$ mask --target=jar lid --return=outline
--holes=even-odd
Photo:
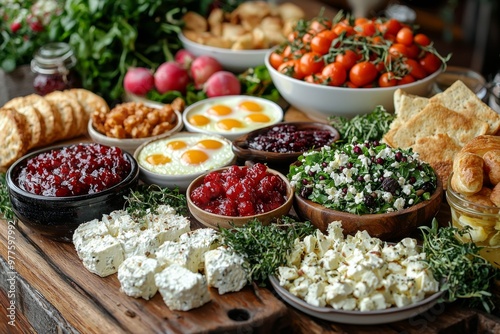
[[[31,70],[37,73],[48,74],[52,74],[60,72],[65,72],[74,66],[77,61],[72,49],[67,43],[59,42],[47,44],[38,49],[34,56],[33,60],[31,62]]]

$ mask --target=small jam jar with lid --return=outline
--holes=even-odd
[[[33,72],[37,74],[34,80],[34,88],[36,93],[43,96],[53,91],[73,88],[77,86],[77,80],[73,69],[77,61],[72,49],[67,43],[57,42],[44,45],[36,52],[31,62],[31,68]]]

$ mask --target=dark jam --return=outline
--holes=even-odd
[[[122,181],[131,172],[131,164],[125,157],[121,149],[116,147],[110,147],[93,143],[91,144],[81,144],[73,145],[43,153],[29,159],[18,176],[18,185],[24,190],[34,194],[50,197],[64,197],[96,193],[112,187]]]
[[[312,128],[308,128],[299,130],[295,125],[288,124],[274,126],[266,131],[260,132],[255,136],[248,140],[248,147],[252,149],[263,151],[279,153],[287,153],[304,152],[314,148],[318,148],[332,143],[335,138],[335,134],[327,130],[321,130]]]

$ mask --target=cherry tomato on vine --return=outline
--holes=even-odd
[[[330,20],[322,19],[314,19],[316,20],[312,20],[309,25],[309,30],[316,33],[323,31],[323,30],[327,30],[331,29],[332,25],[331,21]]]
[[[370,21],[369,21],[355,27],[355,29],[357,32],[363,36],[373,36],[376,32],[376,28],[374,22]]]
[[[430,39],[427,35],[420,33],[419,33],[414,36],[414,43],[423,46],[427,46],[431,44],[431,40]]]
[[[347,76],[347,74],[346,70],[343,66],[342,64],[335,62],[329,64],[323,68],[321,74],[326,80],[330,86],[339,86],[343,85],[346,80]]]
[[[309,83],[319,84],[323,84],[325,81],[326,80],[321,73],[315,73],[317,74],[312,74],[305,77],[304,80],[305,81]]]
[[[291,77],[298,79],[302,79],[304,77],[300,71],[299,62],[299,61],[295,59],[296,60],[289,60],[282,63],[278,68],[279,72]]]
[[[360,58],[360,56],[355,52],[351,50],[347,50],[343,53],[341,53],[336,56],[335,61],[336,62],[341,63],[347,71],[351,69],[356,63]]]
[[[421,66],[419,62],[413,59],[408,59],[404,62],[409,72],[409,74],[416,79],[421,79],[427,76],[427,74],[423,67]]]
[[[389,19],[389,20],[380,25],[380,30],[384,36],[385,37],[389,35],[396,36],[399,31],[401,28],[401,24],[398,20],[394,19]]]
[[[393,43],[389,48],[389,53],[394,56],[408,56],[408,51],[406,46],[402,44],[398,43]]]
[[[395,86],[398,84],[398,80],[395,77],[394,73],[390,72],[386,72],[382,74],[381,75],[378,80],[378,85],[381,87],[390,87]]]
[[[346,36],[351,36],[355,34],[356,33],[353,27],[351,26],[347,23],[343,21],[342,21],[338,23],[331,29],[338,35],[339,35],[343,33],[344,31]]]
[[[334,40],[339,36],[330,30],[325,30],[321,32],[320,32],[313,37],[310,43],[310,46],[311,50],[320,54],[323,55],[328,53],[333,40]]]
[[[408,74],[402,78],[402,79],[398,81],[398,85],[402,85],[414,82],[416,81],[414,77],[412,75]]]
[[[373,63],[365,61],[364,62],[360,62],[354,65],[349,72],[349,78],[352,83],[358,86],[364,86],[368,84],[373,82],[376,78],[378,74],[376,67]]]
[[[440,59],[439,59],[435,54],[427,52],[424,57],[419,60],[419,63],[428,74],[434,73],[436,71],[441,67],[442,63]]]
[[[303,76],[307,76],[321,71],[325,65],[322,57],[319,53],[313,52],[307,52],[300,58],[299,63],[299,70]]]
[[[406,47],[407,53],[407,57],[415,59],[418,58],[419,52],[420,54],[420,49],[417,44],[411,44],[411,45]]]
[[[269,62],[274,69],[278,69],[280,65],[284,62],[284,58],[283,55],[279,54],[276,52],[272,52],[269,59]]]
[[[413,39],[414,37],[412,29],[411,29],[408,27],[402,27],[398,32],[396,36],[396,42],[402,44],[406,46],[413,44]]]

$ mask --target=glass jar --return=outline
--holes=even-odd
[[[470,234],[466,234],[462,237],[465,242],[473,242],[478,246],[483,247],[479,254],[500,269],[500,207],[482,205],[469,201],[460,194],[454,191],[451,186],[452,175],[450,175],[446,192],[446,198],[451,210],[452,225],[460,230],[467,226],[471,227]]]
[[[72,49],[67,43],[57,42],[47,44],[41,47],[35,54],[31,62],[31,68],[33,72],[37,74],[34,79],[34,88],[36,93],[42,96],[56,90],[63,90],[76,87],[76,76],[73,69],[77,61]]]

